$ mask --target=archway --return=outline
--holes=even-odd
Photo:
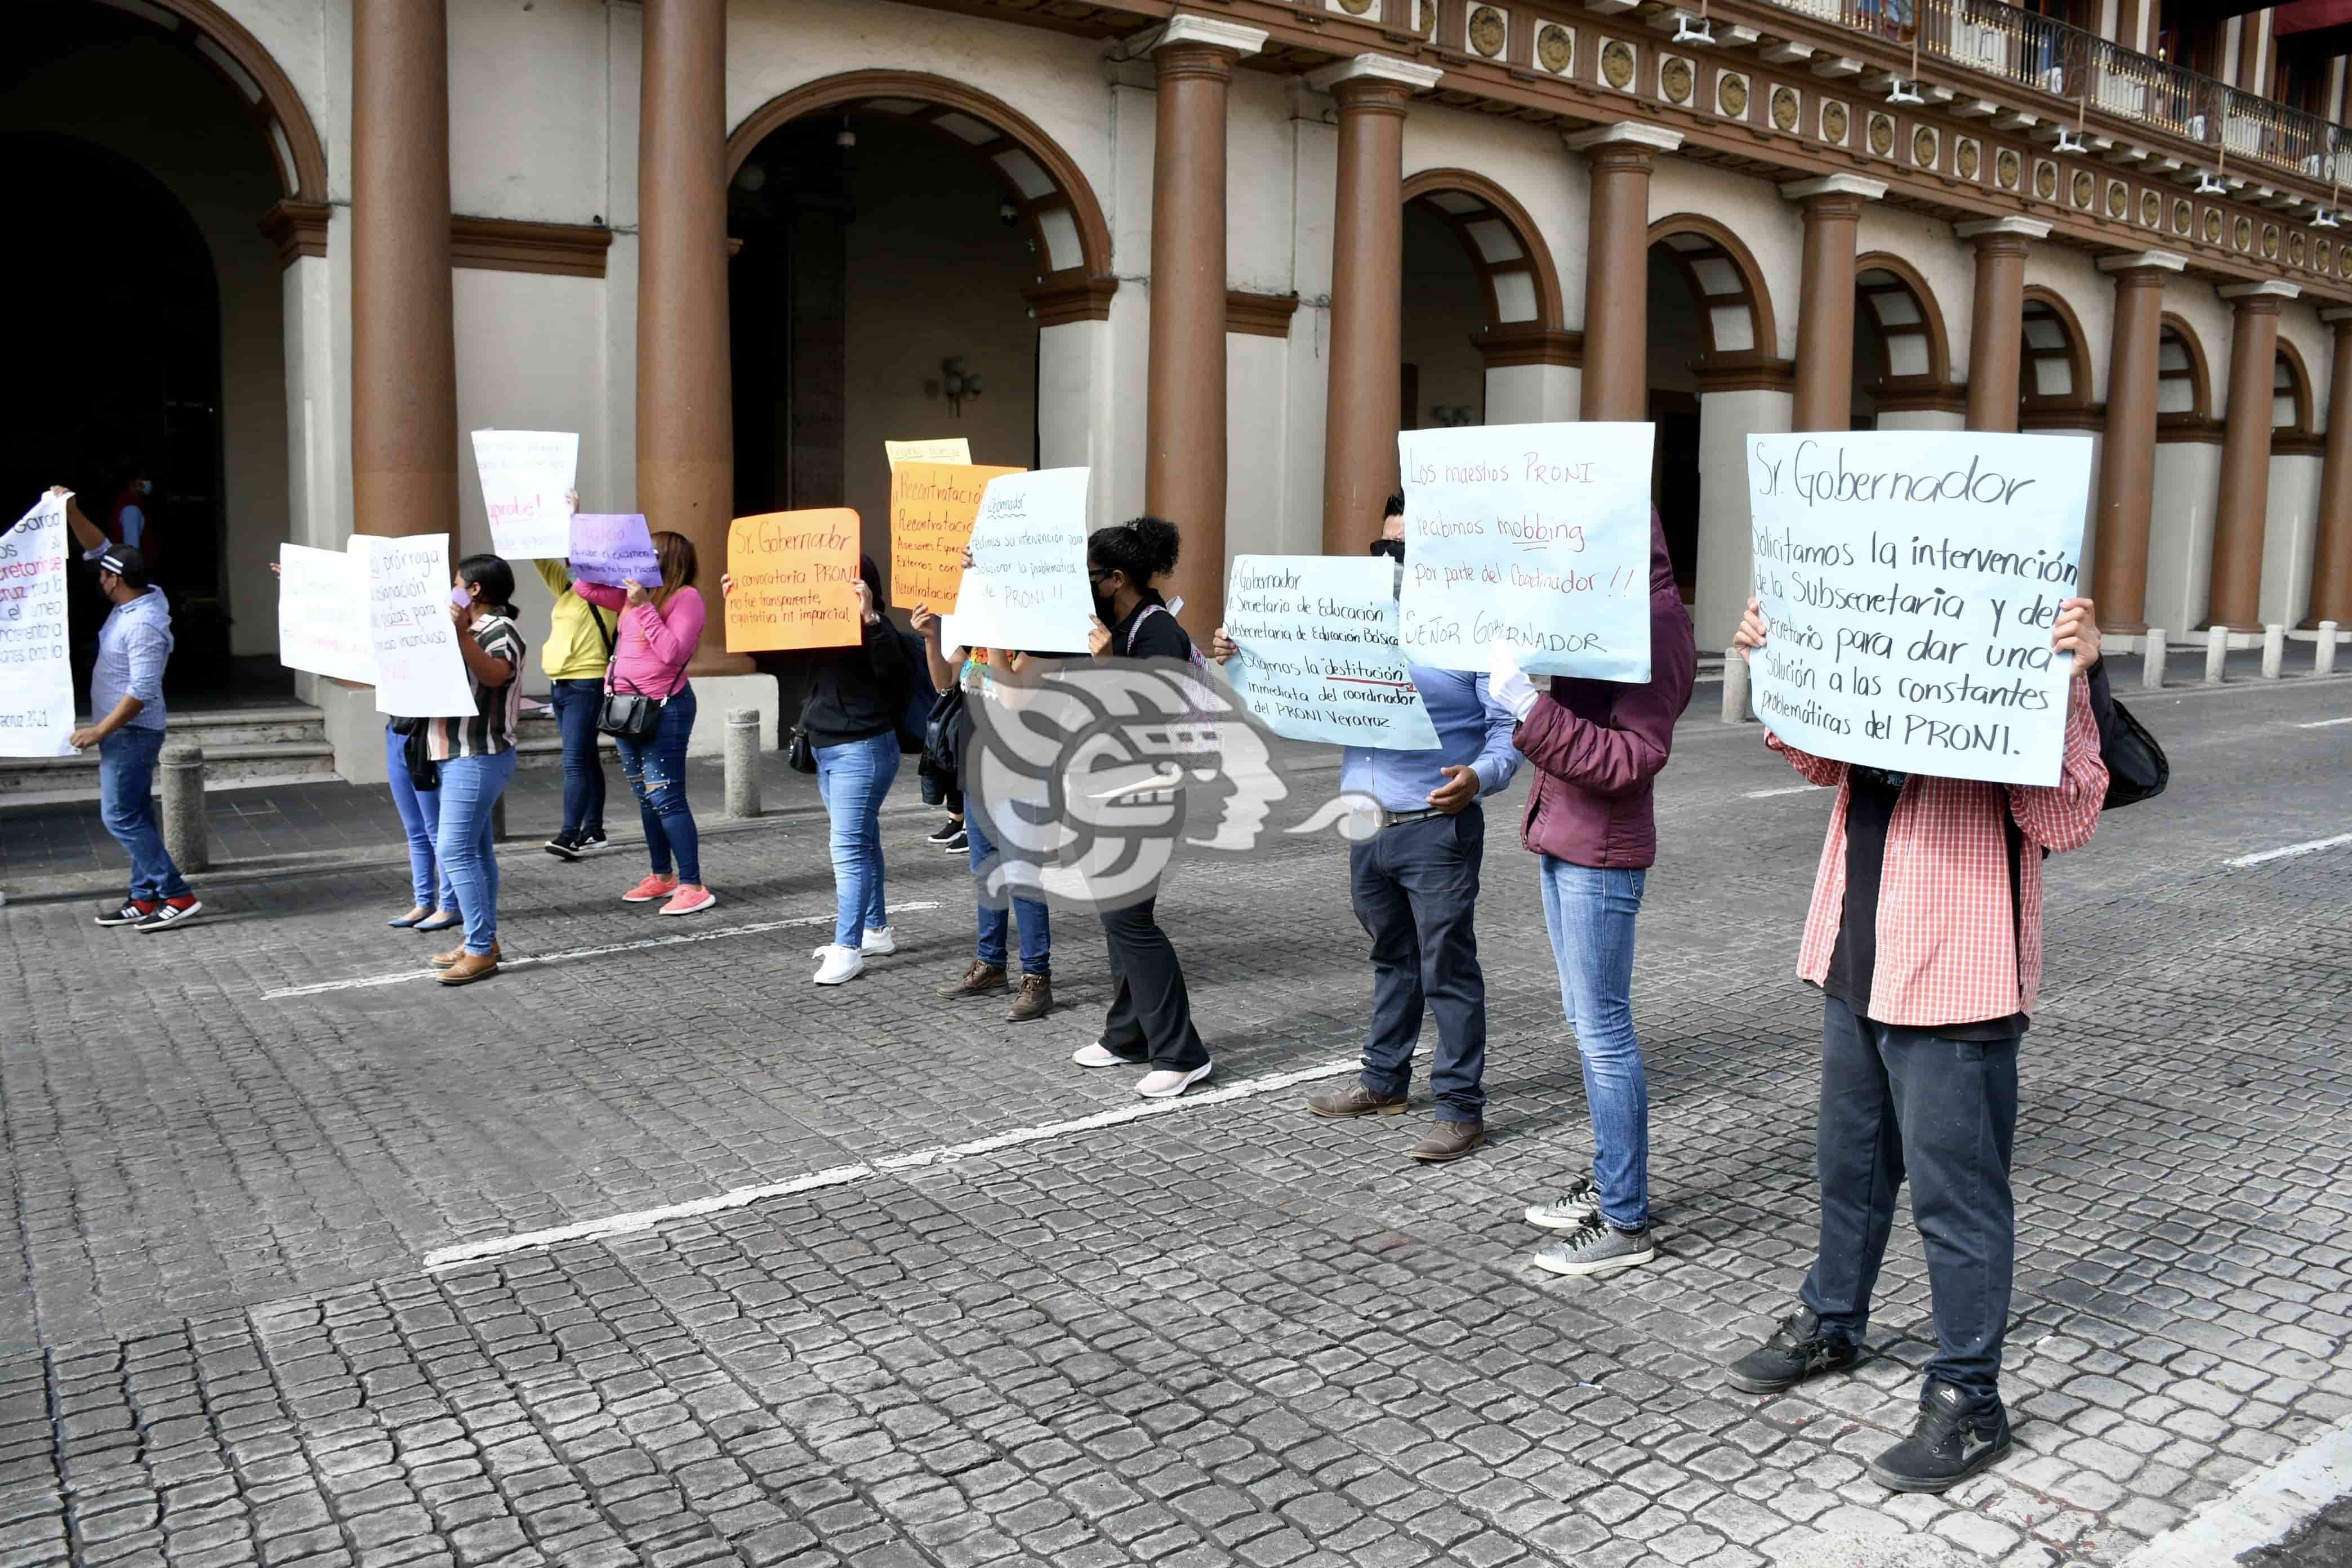
[[[2071,307],[2057,292],[2039,285],[2025,289],[2021,308],[2021,392],[2020,428],[2026,431],[2095,428],[2097,407],[2091,397],[2092,384],[2084,336]]]
[[[2214,386],[2207,355],[2195,328],[2182,316],[2168,313],[2160,321],[2158,370],[2158,441],[2152,470],[2153,489],[2144,615],[2147,625],[2182,632],[2202,621],[2209,585],[2213,519],[2220,476],[2223,427],[2215,416]],[[2074,376],[2079,365],[2060,365],[2058,332],[2045,328],[2042,352],[2053,368],[2045,373],[2048,385]],[[2030,321],[2026,345],[2030,354],[2036,348]],[[2034,402],[2030,395],[2024,405],[2030,416]]]
[[[2282,439],[2291,442],[2315,435],[2311,378],[2298,348],[2283,337],[2277,342],[2273,381],[2273,450],[2279,450]]]
[[[2158,403],[2159,427],[2203,426],[2212,423],[2209,372],[2201,346],[2192,328],[2181,318],[2168,313],[2162,318],[2159,341]]]
[[[1555,265],[1535,223],[1517,199],[1496,183],[1465,169],[1440,168],[1420,171],[1404,183],[1401,427],[1537,422],[1575,417],[1577,339],[1562,331],[1561,297]]]
[[[1942,312],[1930,286],[1912,265],[1889,254],[1875,253],[1857,258],[1853,422],[1857,429],[1948,429],[1960,427],[1965,418],[1965,392],[1951,382],[1948,335]]]

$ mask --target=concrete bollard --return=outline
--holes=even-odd
[[[2149,691],[2159,690],[2163,688],[2167,648],[2166,633],[2162,628],[2151,627],[2146,631],[2144,641],[2142,688]]]
[[[2283,674],[2285,639],[2285,626],[2281,624],[2271,624],[2264,626],[2261,672],[2263,679],[2279,679]]]
[[[753,818],[761,816],[761,792],[760,773],[761,714],[757,709],[734,709],[728,710],[724,749],[724,773],[727,816],[731,818]]]
[[[2206,644],[2204,681],[2208,685],[2219,685],[2224,682],[2226,657],[2228,649],[2228,632],[2226,626],[2216,625],[2209,628]]]
[[[2314,675],[2328,675],[2334,673],[2338,622],[2328,620],[2318,623],[2313,670]]]
[[[1749,670],[1747,661],[1740,657],[1737,649],[1726,649],[1720,717],[1723,723],[1735,724],[1746,721],[1749,716]]]
[[[169,746],[161,754],[162,828],[167,852],[183,874],[202,872],[210,867],[210,844],[205,800],[205,762],[202,747],[192,742]]]

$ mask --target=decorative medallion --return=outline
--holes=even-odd
[[[2261,254],[2266,259],[2274,261],[2279,258],[2281,243],[2281,230],[2277,225],[2265,225],[2262,230],[2261,242]]]
[[[1770,120],[1775,129],[1783,132],[1794,132],[1801,111],[1798,92],[1784,85],[1775,85],[1770,95]]]
[[[1482,57],[1493,59],[1503,53],[1507,41],[1507,26],[1504,14],[1492,5],[1478,5],[1470,12],[1467,26],[1467,38],[1472,48]]]
[[[1939,152],[1939,141],[1937,133],[1932,128],[1922,125],[1915,128],[1911,147],[1913,162],[1917,166],[1932,169],[1937,163]]]
[[[1435,0],[1415,0],[1413,16],[1416,30],[1425,37],[1435,30],[1437,18]]]
[[[2253,226],[2250,218],[2242,216],[2236,218],[2232,231],[2233,244],[2238,250],[2244,251],[2252,247],[2253,236]]]
[[[1548,23],[1538,33],[1536,44],[1536,60],[1542,68],[1554,74],[1566,75],[1572,69],[1574,59],[1574,36],[1568,28]]]
[[[2140,203],[2140,221],[2145,227],[2160,227],[2162,221],[2162,202],[2158,193],[2152,189],[2142,192]]]
[[[1636,63],[1633,47],[1621,39],[1612,39],[1604,46],[1601,58],[1601,70],[1603,80],[1612,88],[1622,89],[1629,86],[1633,77]]]
[[[1333,7],[1352,16],[1362,16],[1370,12],[1373,7],[1374,0],[1329,0]]]
[[[2223,229],[2223,219],[2220,210],[2209,207],[2205,210],[2202,223],[2203,237],[2207,244],[2219,244],[2221,240]]]
[[[1997,183],[2004,189],[2014,190],[2018,187],[2021,176],[2021,162],[2018,153],[2013,149],[2003,148],[1997,150],[1995,166]]]
[[[1845,145],[1850,132],[1850,115],[1846,104],[1839,101],[1830,101],[1823,104],[1821,110],[1821,135],[1824,141],[1836,145]]]
[[[2304,265],[2305,237],[2300,229],[2291,233],[2288,238],[2288,259],[2290,264],[2298,268]]]
[[[1695,69],[1689,58],[1670,56],[1661,65],[1659,78],[1660,94],[1669,101],[1677,104],[1686,104],[1691,100],[1695,85]]]
[[[1895,122],[1891,116],[1874,112],[1869,118],[1867,124],[1867,142],[1869,149],[1875,156],[1885,157],[1891,155],[1895,138]]]
[[[2186,237],[2191,234],[2193,222],[2193,205],[2187,198],[2177,198],[2173,205],[2171,227],[2176,234]]]
[[[1956,168],[1962,178],[1973,181],[1979,177],[1981,163],[1980,146],[1974,139],[1963,138],[1958,143],[1956,153]]]
[[[2071,194],[2074,205],[2081,209],[2088,209],[2093,205],[2095,191],[2095,180],[2088,170],[2079,170],[2074,173],[2071,184]]]
[[[2333,265],[2332,245],[2329,240],[2322,238],[2315,241],[2313,247],[2313,264],[2315,270],[2323,273],[2330,272]]]
[[[2129,193],[2127,185],[2120,180],[2109,181],[2106,195],[2106,214],[2108,217],[2120,221],[2127,216],[2129,210]]]
[[[1718,112],[1730,118],[1745,119],[1750,103],[1750,90],[1747,77],[1725,71],[1717,77],[1717,97]]]
[[[2058,174],[2056,164],[2045,160],[2038,160],[2034,168],[2033,185],[2034,195],[2044,201],[2054,200],[2057,193]]]
[[[2340,276],[2348,279],[2352,279],[2352,243],[2338,249],[2338,271]]]

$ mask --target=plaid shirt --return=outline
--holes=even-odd
[[[2042,858],[2036,847],[2062,852],[2083,847],[2094,833],[2108,783],[2085,678],[2076,677],[2072,687],[2060,783],[2044,788],[1912,774],[1889,823],[1876,921],[1877,952],[1871,988],[1871,1017],[1877,1023],[1922,1029],[1994,1019],[2033,1010],[2042,967]],[[1848,765],[1798,751],[1768,733],[1767,740],[1812,784],[1838,788],[1803,936],[1798,974],[1816,986],[1825,983],[1841,925],[1846,884]],[[2013,920],[2004,809],[2021,831],[2017,865],[2019,901]]]

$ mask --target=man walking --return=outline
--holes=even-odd
[[[1871,1479],[1895,1491],[1942,1492],[1992,1464],[2010,1449],[2011,1429],[1998,1388],[2014,1267],[2014,1207],[2010,1175],[2017,1110],[2018,1055],[2042,972],[2042,852],[2076,849],[2093,837],[2108,785],[2088,677],[2101,655],[2093,602],[2076,597],[2062,604],[2052,646],[2074,658],[2059,783],[2038,787],[1898,773],[1815,757],[1766,736],[1812,784],[1838,789],[1804,931],[1799,974],[1825,993],[1818,1141],[1822,1204],[1819,1251],[1796,1308],[1761,1345],[1729,1366],[1727,1381],[1747,1393],[1778,1394],[1819,1373],[1848,1370],[1858,1362],[1898,1189],[1907,1175],[1928,1266],[1937,1352],[1927,1362],[1916,1430],[1869,1465]],[[1765,620],[1753,599],[1734,641],[1742,658],[1767,641]]]

